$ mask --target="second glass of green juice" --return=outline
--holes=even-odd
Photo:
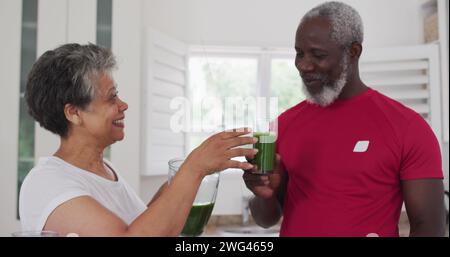
[[[219,173],[215,173],[204,177],[199,188],[195,199],[185,224],[182,231],[180,235],[189,237],[200,236],[203,232],[207,224],[212,213],[214,207],[217,194],[218,187],[219,181]],[[179,169],[184,160],[183,158],[176,158],[169,161],[169,185],[171,180]]]

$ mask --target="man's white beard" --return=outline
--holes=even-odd
[[[341,64],[342,66],[342,71],[338,79],[331,85],[323,85],[322,90],[316,94],[311,94],[306,87],[303,83],[302,88],[303,93],[306,97],[306,101],[310,103],[319,105],[325,107],[331,104],[338,98],[347,82],[348,66],[348,60],[349,60],[348,56],[344,56]]]

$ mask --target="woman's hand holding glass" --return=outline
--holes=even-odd
[[[184,163],[186,165],[192,170],[201,172],[203,176],[207,175],[230,168],[245,169],[245,170],[253,168],[253,165],[249,163],[232,160],[232,158],[242,156],[253,158],[257,152],[257,149],[247,148],[239,148],[239,146],[254,144],[258,140],[250,136],[243,136],[250,133],[250,129],[246,128],[239,129],[235,129],[231,131],[226,131],[218,133],[210,137],[199,146],[191,152]]]

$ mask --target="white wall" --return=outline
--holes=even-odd
[[[2,41],[0,49],[0,87],[3,99],[0,103],[2,118],[0,122],[0,203],[1,207],[0,220],[0,236],[7,236],[11,232],[19,230],[20,225],[16,218],[17,188],[17,171],[19,108],[21,32],[22,1],[14,0],[0,0],[0,32],[2,36]],[[119,69],[115,75],[115,79],[121,89],[121,96],[131,105],[126,114],[126,140],[117,144],[113,145],[111,156],[112,160],[123,176],[135,190],[139,190],[140,171],[139,162],[140,127],[141,51],[140,47],[141,39],[141,0],[131,0],[125,1],[113,0],[113,34],[112,43],[113,51],[117,57]],[[67,42],[75,42],[83,44],[90,42],[95,42],[96,16],[96,1],[88,0],[39,0],[38,7],[38,18],[37,51],[38,56],[48,50]],[[36,124],[35,139],[35,160],[40,157],[50,155],[55,152],[59,144],[59,138]]]
[[[96,2],[89,0],[41,0],[38,2],[37,39],[37,57],[49,50],[68,42],[75,43],[85,44],[89,42],[95,42],[96,14]],[[36,122],[35,129],[35,162],[41,157],[52,155],[60,145],[60,137],[43,128]]]
[[[139,190],[140,170],[140,156],[139,152],[140,138],[140,122],[141,108],[140,104],[141,90],[141,34],[142,30],[141,11],[141,0],[129,0],[125,1],[119,0],[113,0],[112,41],[112,50],[116,57],[118,66],[118,70],[114,74],[115,80],[118,85],[121,99],[128,103],[129,107],[125,114],[125,139],[113,145],[111,152],[111,160],[120,171],[125,180],[137,191]]]
[[[144,26],[150,26],[186,43],[200,45],[247,46],[285,47],[293,47],[294,37],[299,20],[311,8],[325,1],[321,0],[232,0],[150,0],[143,3],[143,18]],[[423,43],[423,29],[421,8],[422,0],[342,0],[355,8],[360,14],[363,20],[365,31],[364,48],[415,45]],[[141,181],[141,196],[145,199],[150,198],[157,190],[160,185],[167,179],[163,176],[143,177]],[[443,145],[443,167],[448,175],[448,159],[449,147],[448,143]],[[222,181],[225,183],[233,184],[240,183],[240,177],[233,176],[237,180],[233,181],[226,179]],[[230,192],[230,197],[236,199],[240,191]],[[239,211],[239,202],[231,209]],[[448,191],[448,178],[445,185]],[[219,213],[226,213],[226,211],[219,211]]]
[[[203,44],[234,45],[292,47],[296,28],[300,19],[306,12],[317,4],[326,1],[316,0],[226,0],[151,0],[144,3],[145,14],[144,23],[186,42],[193,44]],[[420,20],[420,0],[343,0],[352,6],[361,14],[365,27],[365,47],[372,47],[406,45],[422,43],[422,24]]]
[[[15,0],[0,0],[0,32],[2,35],[2,41],[0,49],[0,90],[2,93],[2,99],[0,102],[1,117],[0,126],[0,184],[0,203],[1,207],[0,216],[0,236],[7,236],[10,232],[17,231],[20,226],[16,218],[17,186],[18,141],[19,109],[20,61],[21,33],[22,2]]]

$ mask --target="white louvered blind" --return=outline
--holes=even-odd
[[[361,60],[360,73],[363,81],[370,87],[406,105],[422,115],[432,128],[437,138],[441,143],[442,138],[441,95],[439,57],[439,49],[436,44],[392,48],[388,48],[370,49],[363,53]]]
[[[170,128],[170,120],[171,116],[176,110],[170,110],[170,102],[174,97],[181,96],[185,96],[187,81],[187,46],[183,43],[159,32],[153,29],[147,29],[146,32],[144,52],[145,58],[143,67],[146,69],[143,73],[145,82],[143,90],[143,108],[142,137],[143,139],[141,152],[143,153],[141,175],[165,175],[168,171],[168,161],[172,158],[185,156],[185,134],[172,132]]]

